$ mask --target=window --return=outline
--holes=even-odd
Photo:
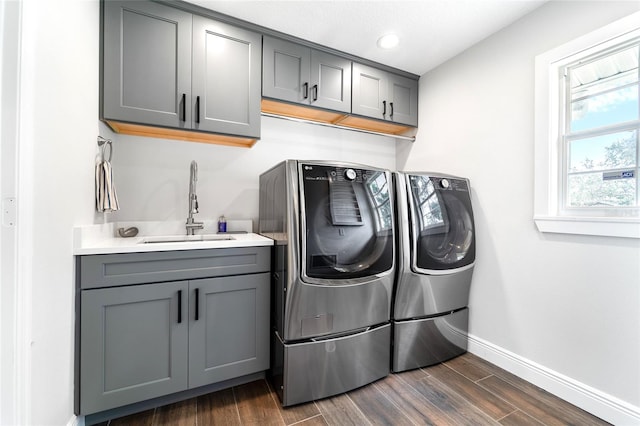
[[[639,82],[640,30],[640,12],[542,55],[536,58],[535,212],[534,219],[540,231],[630,237],[640,238],[640,86]]]
[[[562,68],[562,89],[565,108],[561,128],[563,155],[559,156],[565,167],[560,195],[563,210],[588,211],[594,209],[603,209],[606,215],[615,216],[630,214],[639,207],[638,198],[638,177],[639,81],[638,66],[640,39],[635,39],[631,43],[607,49],[591,58],[581,60]]]

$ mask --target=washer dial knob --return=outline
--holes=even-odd
[[[356,179],[357,175],[355,170],[350,168],[345,170],[344,175],[347,180],[352,181]]]
[[[449,188],[450,184],[450,182],[446,179],[442,179],[440,182],[441,187],[445,189]]]

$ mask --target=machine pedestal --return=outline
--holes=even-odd
[[[468,340],[468,307],[454,312],[440,316],[417,320],[393,321],[394,338],[393,345],[393,359],[392,372],[399,372],[435,364],[442,362],[467,352]]]
[[[389,323],[369,330],[347,336],[324,340],[291,344],[286,344],[281,341],[278,335],[274,333],[274,341],[271,376],[275,389],[279,396],[284,407],[323,398],[345,392],[365,385],[388,375],[390,368],[390,345],[391,327]]]

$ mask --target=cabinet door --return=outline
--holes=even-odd
[[[418,113],[417,109],[418,103],[418,81],[393,74],[389,74],[389,113],[388,118],[392,121],[417,127],[418,123]]]
[[[309,96],[311,105],[314,106],[344,112],[351,112],[351,61],[340,57],[316,50],[311,50],[311,61],[310,90]]]
[[[80,413],[85,415],[187,389],[188,379],[188,353],[187,282],[169,282],[82,291],[81,296],[80,390]]]
[[[263,43],[263,71],[262,92],[263,96],[290,102],[308,104],[309,100],[310,49],[304,46],[282,40],[272,38],[265,36]]]
[[[199,16],[193,16],[193,23],[192,111],[193,115],[193,127],[198,130],[252,137],[260,137],[261,61],[261,38],[259,34]]]
[[[189,370],[189,387],[195,387],[269,369],[269,273],[262,274],[246,275],[197,280],[190,282],[190,325],[189,348],[190,359]]]
[[[353,65],[353,84],[352,113],[379,119],[386,119],[388,111],[387,99],[388,79],[388,73],[378,69],[355,63]]]
[[[155,125],[184,128],[190,127],[190,111],[188,107],[190,101],[191,85],[191,41],[192,15],[157,3],[124,1],[104,1],[104,11],[102,89],[102,115],[104,119],[117,120]]]

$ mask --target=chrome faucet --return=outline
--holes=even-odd
[[[194,222],[193,214],[198,213],[198,202],[196,193],[197,171],[197,165],[196,161],[192,161],[190,167],[189,199],[189,210],[188,217],[186,223],[186,229],[187,235],[194,235],[194,231],[197,229],[203,229],[205,223],[201,222]]]

